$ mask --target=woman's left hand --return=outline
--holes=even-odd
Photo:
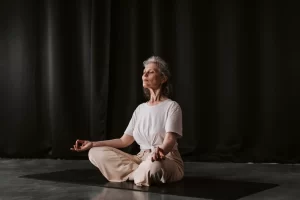
[[[159,147],[156,147],[155,150],[152,155],[151,160],[152,162],[157,161],[165,160],[165,154],[163,149]]]

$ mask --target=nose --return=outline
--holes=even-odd
[[[142,77],[147,77],[148,75],[147,71],[146,73],[143,73]]]

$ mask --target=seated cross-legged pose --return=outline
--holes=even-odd
[[[157,56],[153,56],[143,62],[144,68],[142,78],[144,93],[148,101],[139,105],[135,110],[129,123],[122,137],[117,139],[98,141],[77,140],[71,151],[84,151],[89,150],[88,156],[91,163],[96,166],[108,181],[115,182],[132,181],[139,186],[149,186],[153,184],[169,183],[181,180],[184,175],[184,166],[178,147],[177,139],[182,137],[182,111],[179,104],[169,98],[171,86],[169,80],[171,76],[166,62]],[[131,145],[135,140],[140,146],[140,152],[136,155],[132,155],[118,149]]]

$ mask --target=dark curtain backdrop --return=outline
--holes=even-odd
[[[179,141],[180,151],[186,161],[276,162],[287,163],[300,162],[300,105],[300,27],[300,16],[296,1],[247,1],[137,0],[26,0],[2,0],[0,4],[0,54],[1,100],[0,104],[1,122],[0,157],[17,157],[86,158],[86,153],[73,153],[69,149],[77,138],[92,140],[112,139],[122,135],[136,106],[144,101],[142,90],[141,76],[143,68],[142,61],[153,55],[159,55],[169,63],[173,75],[174,99],[181,105],[183,112],[184,137]],[[138,146],[135,144],[123,150],[132,153],[137,152]]]

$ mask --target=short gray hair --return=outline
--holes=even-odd
[[[167,80],[162,86],[161,94],[169,98],[171,95],[172,86],[170,81],[171,77],[171,74],[167,63],[161,57],[157,56],[151,56],[151,57],[144,61],[143,64],[145,68],[147,64],[154,63],[157,65],[157,66],[162,76],[168,77],[167,78]],[[145,88],[144,89],[144,94],[147,99],[150,99],[150,93],[149,89]]]
[[[166,77],[170,78],[171,76],[168,66],[168,65],[161,57],[157,56],[153,56],[149,58],[143,62],[144,68],[147,64],[152,63],[156,63],[162,75],[166,76]]]

